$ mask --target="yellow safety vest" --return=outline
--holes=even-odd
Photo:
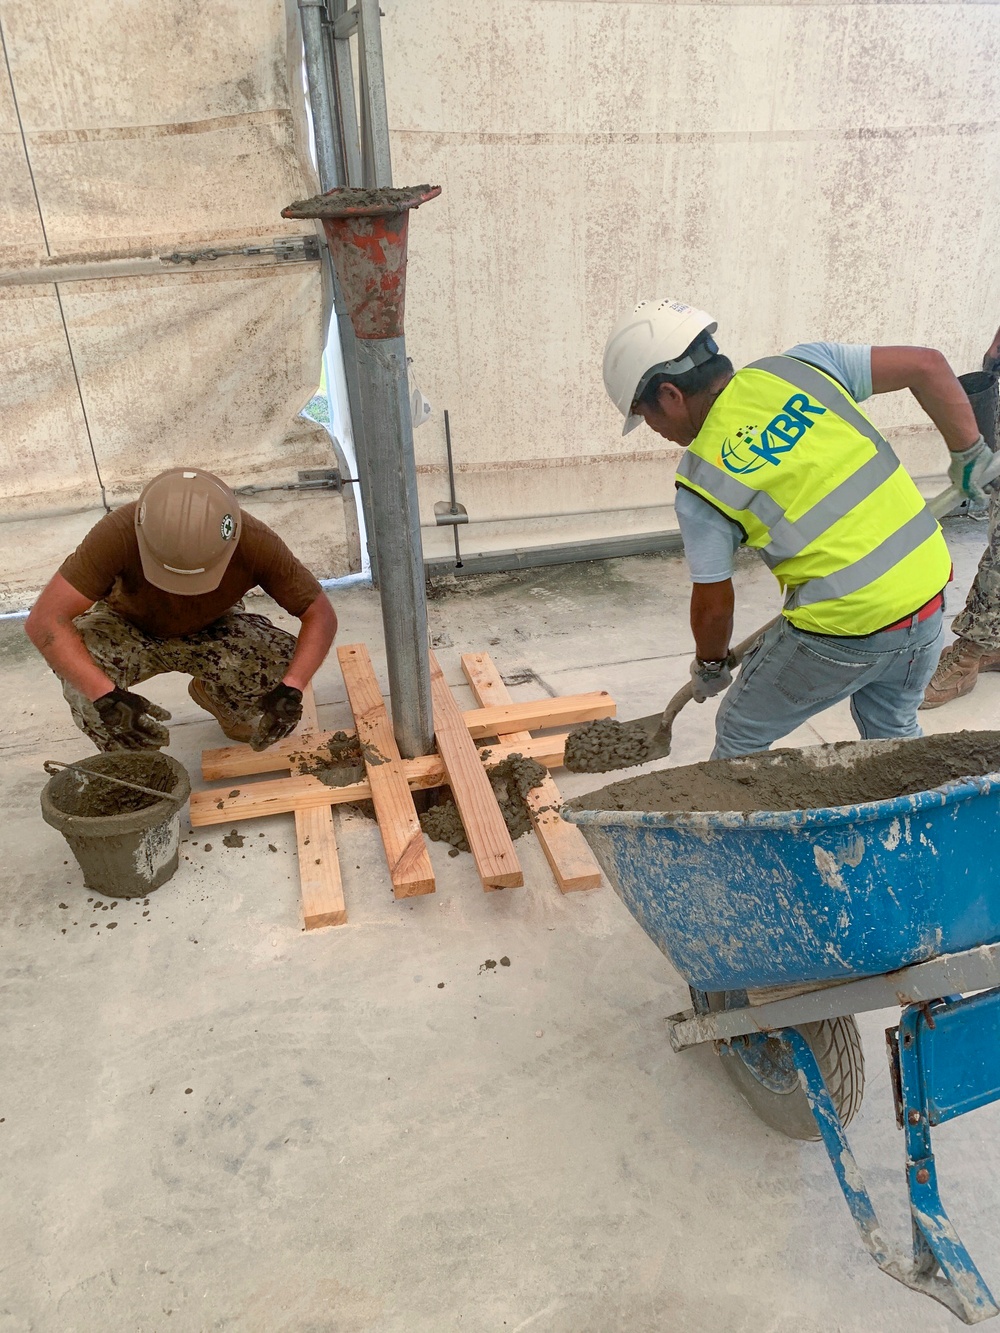
[[[849,395],[830,376],[789,356],[763,358],[737,373],[716,400],[698,436],[688,448],[678,468],[676,482],[698,494],[743,529],[746,544],[760,551],[785,593],[784,615],[793,625],[812,632],[844,636],[867,635],[913,613],[943,589],[950,577],[951,561],[941,528],[890,446]]]

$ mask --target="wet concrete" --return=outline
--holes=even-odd
[[[877,801],[924,791],[959,778],[983,775],[1000,770],[1000,731],[986,731],[939,735],[899,742],[839,742],[823,753],[806,755],[788,748],[762,754],[659,770],[607,786],[574,799],[570,804],[581,809],[657,811],[736,811],[812,809]]]
[[[565,746],[565,766],[570,772],[585,773],[599,773],[641,765],[649,754],[649,733],[645,727],[607,717],[575,728],[568,733]]]
[[[66,815],[87,818],[104,818],[138,811],[156,804],[156,797],[103,780],[98,776],[87,777],[84,772],[65,769],[54,778],[48,789],[53,804]],[[121,752],[105,762],[112,776],[164,793],[172,789],[175,779],[173,772],[161,755],[149,752]]]
[[[494,793],[510,835],[515,841],[531,829],[531,819],[525,799],[529,791],[541,784],[547,774],[545,768],[533,760],[515,753],[488,770]],[[446,843],[458,851],[466,852],[470,850],[459,811],[447,788],[442,788],[440,798],[419,815],[422,830],[429,839]]]

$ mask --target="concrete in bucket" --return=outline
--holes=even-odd
[[[169,880],[178,868],[181,806],[191,793],[187,771],[170,756],[156,751],[123,751],[94,755],[50,778],[41,793],[42,819],[62,833],[82,870],[86,887],[105,896],[120,898],[143,897]],[[128,791],[97,778],[88,780],[79,771],[105,773],[165,792],[161,800]]]

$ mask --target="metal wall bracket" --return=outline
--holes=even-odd
[[[338,468],[322,468],[318,469],[299,470],[297,482],[260,486],[252,484],[236,487],[233,492],[238,496],[249,496],[272,492],[303,492],[332,491],[341,494],[345,485],[355,483],[357,479],[343,476]]]
[[[215,261],[221,258],[271,256],[279,263],[317,262],[321,255],[321,245],[318,235],[312,234],[298,237],[277,238],[269,245],[221,248],[207,248],[189,251],[176,251],[159,257],[160,263],[178,265],[185,263],[192,266],[198,263]]]
[[[436,502],[434,506],[435,521],[438,526],[467,524],[469,520],[467,511],[465,506],[458,502],[445,500]]]

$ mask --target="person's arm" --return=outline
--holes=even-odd
[[[301,628],[291,662],[282,681],[260,699],[261,715],[249,742],[255,751],[260,751],[291,734],[302,718],[302,692],[326,657],[337,630],[337,618],[325,595],[321,592],[300,616]]]
[[[1000,367],[1000,328],[998,328],[993,340],[984,357],[982,366],[983,370],[991,374],[996,372]]]
[[[60,575],[56,574],[38,597],[25,623],[26,634],[55,673],[93,701],[114,690],[116,686],[92,658],[72,621],[92,606],[94,601],[80,593]]]
[[[327,656],[337,631],[337,616],[324,593],[313,601],[300,618],[301,626],[293,656],[282,683],[293,689],[303,690]]]
[[[940,432],[951,452],[958,453],[970,448],[979,440],[980,434],[969,399],[942,353],[930,348],[900,346],[876,347],[871,348],[872,389],[875,394],[908,389]]]
[[[734,604],[735,600],[732,579],[719,582],[692,584],[690,619],[697,658],[703,661],[722,661],[728,656],[733,626]]]

